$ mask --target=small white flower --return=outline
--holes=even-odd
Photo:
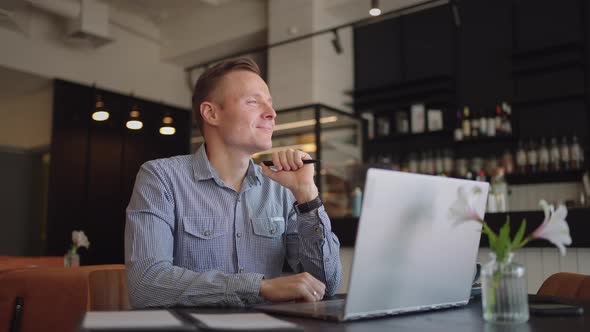
[[[75,247],[77,248],[82,247],[89,248],[90,243],[87,238],[83,231],[73,231],[72,234],[72,241]]]
[[[566,250],[565,245],[570,245],[572,241],[569,230],[569,227],[565,219],[567,215],[567,208],[561,203],[555,211],[553,205],[549,205],[545,200],[541,200],[539,203],[544,210],[545,218],[543,222],[531,235],[532,238],[542,238],[549,241],[558,247],[562,256],[566,255]]]
[[[450,210],[450,218],[455,220],[455,225],[464,222],[468,221],[472,221],[483,222],[483,216],[480,216],[475,208],[475,204],[479,199],[482,191],[478,186],[474,186],[468,194],[465,189],[462,185],[458,190],[457,196],[457,200],[451,205]]]

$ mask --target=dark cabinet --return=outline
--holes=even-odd
[[[359,27],[354,30],[355,66],[355,90],[360,91],[381,87],[386,85],[399,83],[402,79],[401,73],[400,28],[400,23],[398,19],[392,19],[376,23]]]
[[[402,67],[405,81],[413,81],[440,76],[449,76],[453,74],[454,37],[453,32],[454,23],[452,13],[448,5],[444,5],[426,9],[410,14],[401,16],[402,42]]]
[[[582,41],[583,37],[583,31],[582,27],[583,17],[583,9],[584,0],[563,0],[559,1],[549,0],[514,0],[514,45],[516,51],[525,51],[548,48],[549,47],[571,43],[578,43]]]
[[[147,101],[139,100],[115,93],[91,88],[63,81],[56,81],[54,85],[54,112],[52,137],[47,230],[47,255],[63,255],[71,243],[71,230],[84,230],[91,243],[90,249],[82,252],[81,259],[83,264],[123,263],[125,209],[128,203],[139,167],[147,160],[189,153],[190,139],[190,111]],[[91,119],[96,94],[100,94],[110,115],[108,120],[100,122]],[[133,105],[137,105],[143,126],[140,130],[130,130],[125,127]],[[159,132],[163,117],[168,115],[174,119],[175,135],[162,136]]]
[[[470,0],[459,2],[457,7],[460,19],[460,24],[457,30],[458,38],[458,55],[457,59],[458,65],[458,95],[460,104],[468,105],[475,109],[480,109],[492,110],[495,105],[502,101],[512,100],[512,82],[511,71],[512,37],[511,0]]]

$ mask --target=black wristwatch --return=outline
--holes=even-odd
[[[322,206],[324,204],[318,195],[316,198],[310,201],[304,203],[298,204],[296,201],[294,204],[294,208],[298,214],[300,214],[307,213],[316,209]]]

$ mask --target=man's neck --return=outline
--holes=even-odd
[[[238,192],[240,192],[243,181],[247,173],[251,156],[241,151],[237,151],[230,149],[224,145],[213,142],[207,142],[207,156],[211,165],[215,170],[221,179],[228,185]]]

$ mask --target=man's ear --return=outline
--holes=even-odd
[[[202,117],[204,122],[211,126],[217,126],[220,120],[220,116],[219,111],[220,111],[219,106],[211,102],[205,101],[201,103],[200,107],[200,111],[201,117]]]

